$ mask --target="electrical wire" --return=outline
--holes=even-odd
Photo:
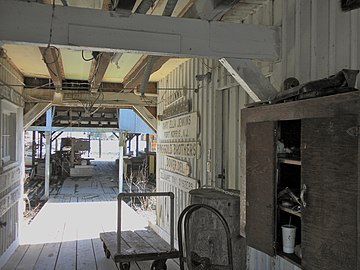
[[[53,32],[53,23],[55,15],[55,0],[53,0],[52,3],[52,10],[50,26],[49,34],[49,38],[47,46],[43,52],[42,53],[43,60],[46,65],[48,69],[52,74],[56,76],[60,75],[61,74],[57,74],[50,66],[50,65],[55,63],[58,62],[58,61],[60,57],[60,53],[59,49],[54,46],[51,45]],[[46,57],[47,51],[50,49],[55,49],[56,53],[56,55],[55,59],[51,62],[47,62]]]
[[[55,0],[53,0],[52,5],[52,12],[50,25],[49,36],[48,46],[49,48],[52,40],[53,27],[53,23],[55,12]]]
[[[90,59],[85,58],[84,53],[83,49],[81,55],[83,60],[88,62],[89,61],[93,61],[91,60],[95,59],[95,57],[89,58]]]

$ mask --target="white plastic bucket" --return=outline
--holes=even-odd
[[[294,253],[295,242],[296,232],[296,226],[292,225],[282,225],[282,232],[283,248],[283,252],[289,254]]]

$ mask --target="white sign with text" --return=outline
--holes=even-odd
[[[197,112],[193,112],[185,115],[180,116],[163,121],[159,121],[158,126],[158,135],[161,141],[176,140],[191,140],[195,141],[197,139],[198,131],[198,119]]]

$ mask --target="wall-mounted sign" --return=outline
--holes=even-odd
[[[185,176],[189,176],[190,174],[190,165],[188,162],[180,160],[170,157],[166,156],[165,159],[164,168],[168,171],[180,174]]]
[[[163,181],[168,183],[172,186],[182,190],[188,192],[191,190],[198,188],[198,180],[180,175],[161,169],[160,170],[160,181]]]
[[[191,104],[190,100],[183,99],[185,100],[181,101],[180,101],[168,107],[163,110],[163,114],[160,116],[159,117],[160,120],[164,120],[180,115],[187,113],[189,113],[191,110]]]
[[[200,149],[200,146],[198,142],[179,142],[175,143],[157,143],[157,153],[159,154],[177,157],[182,157],[199,158],[200,151],[197,149]]]
[[[180,116],[163,121],[158,121],[158,134],[162,141],[165,140],[179,140],[186,139],[195,141],[197,139],[198,127],[198,117],[196,112]]]
[[[186,95],[186,89],[184,88],[185,89],[180,89],[173,91],[171,91],[169,95],[165,95],[164,98],[164,106],[167,107],[171,105],[175,102],[185,97]]]

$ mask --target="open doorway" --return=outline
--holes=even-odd
[[[46,135],[43,126],[32,126],[29,131],[25,131],[25,151],[26,177],[24,183],[24,198],[26,207],[24,213],[24,224],[22,228],[22,242],[26,244],[53,243],[98,238],[100,232],[116,230],[116,212],[117,196],[119,191],[128,192],[142,192],[155,190],[156,168],[155,160],[156,136],[151,129],[130,128],[126,131],[120,128],[113,129],[85,127],[69,128],[55,126],[51,134],[50,145],[48,149]],[[144,202],[140,199],[128,201],[124,209],[128,218],[124,227],[134,229],[141,228],[148,225],[148,220],[134,213],[134,209],[144,216],[149,217],[155,222],[155,201]],[[47,149],[51,151],[49,164],[50,168],[49,197],[45,197],[45,178]],[[119,163],[124,168],[120,177]]]

